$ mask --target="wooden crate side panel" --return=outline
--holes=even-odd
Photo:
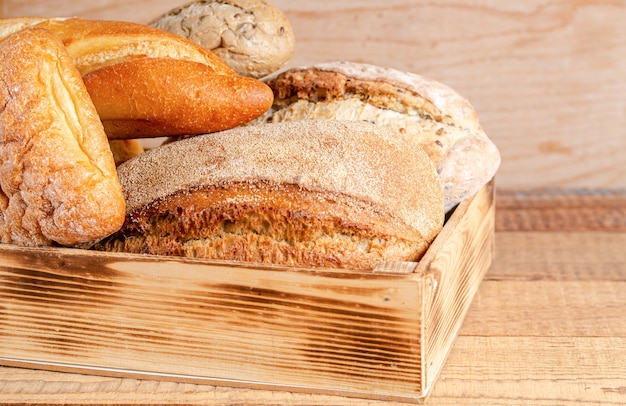
[[[454,224],[442,244],[432,244],[429,260],[422,263],[418,269],[424,276],[424,320],[422,336],[423,340],[423,393],[427,395],[444,363],[473,298],[481,282],[493,259],[495,234],[494,229],[495,220],[494,181],[486,186],[470,201],[466,202],[458,208],[462,212],[456,212],[450,220]]]
[[[278,268],[256,269],[225,265],[198,264],[193,261],[165,261],[134,256],[102,255],[71,250],[40,250],[0,247],[0,363],[46,369],[93,370],[99,374],[144,374],[147,378],[162,379],[161,374],[205,378],[212,383],[277,386],[297,390],[366,395],[372,397],[417,396],[421,387],[420,333],[421,311],[421,282],[404,276],[348,272],[298,271]]]

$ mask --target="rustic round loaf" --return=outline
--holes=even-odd
[[[424,149],[437,167],[444,190],[446,211],[476,192],[493,177],[500,163],[499,151],[483,131],[475,111],[469,102],[448,86],[436,81],[415,74],[373,65],[348,62],[331,62],[302,67],[292,68],[274,75],[266,80],[274,93],[273,108],[250,124],[313,119],[335,119],[365,121],[393,129],[400,136],[410,138]]]
[[[126,222],[121,230],[94,247],[100,250],[184,256],[292,265],[371,269],[379,262],[388,260],[415,261],[421,257],[443,226],[444,213],[442,192],[435,168],[423,150],[414,143],[406,144],[386,128],[367,123],[330,120],[312,120],[243,127],[185,139],[154,148],[120,165],[118,171],[127,202]]]
[[[266,76],[278,70],[288,62],[294,53],[295,39],[291,24],[282,11],[263,0],[196,0],[168,12],[148,23],[155,27],[166,30],[184,37],[211,50],[238,74],[258,78]]]

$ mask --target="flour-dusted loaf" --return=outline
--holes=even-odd
[[[493,177],[500,163],[499,151],[490,139],[485,135],[474,109],[468,101],[451,88],[439,82],[411,73],[374,65],[349,62],[329,62],[303,67],[291,68],[268,79],[267,83],[273,89],[275,98],[273,107],[265,115],[252,123],[275,122],[314,119],[334,119],[366,121],[391,128],[400,135],[411,138],[423,148],[433,161],[439,172],[444,191],[447,210],[474,194]]]
[[[109,144],[98,115],[81,78],[64,46],[54,34],[41,28],[26,28],[11,35],[0,43],[0,128],[0,242],[30,246],[53,245],[70,245],[94,242],[118,230],[124,221],[125,203]]]
[[[119,166],[118,171],[127,202],[127,219],[121,230],[94,247],[101,250],[233,260],[292,265],[370,269],[383,260],[417,261],[443,227],[444,213],[442,192],[434,165],[417,144],[405,144],[387,128],[359,122],[327,120],[323,121],[306,121],[248,126],[173,142],[145,152]]]
[[[273,98],[271,90],[261,81],[237,74],[209,50],[182,37],[147,25],[121,21],[94,20],[79,18],[10,18],[0,20],[0,33],[7,35],[28,26],[34,26],[51,31],[62,41],[81,75],[110,139],[142,138],[206,133],[228,129],[247,122],[264,113],[271,105]]]
[[[264,0],[195,0],[174,9],[153,20],[149,24],[187,38],[211,50],[236,72],[242,75],[258,78],[266,76],[278,70],[290,60],[295,50],[295,36],[291,25],[284,13]]]

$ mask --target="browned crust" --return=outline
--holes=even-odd
[[[406,86],[402,86],[379,79],[364,79],[351,77],[341,72],[313,68],[296,68],[285,71],[267,82],[275,93],[275,104],[277,109],[287,106],[297,100],[306,100],[314,102],[322,102],[352,98],[357,98],[378,107],[387,109],[406,114],[414,110],[431,119],[438,121],[452,121],[441,110],[430,101],[413,92]]]
[[[416,230],[398,223],[390,224],[388,213],[381,213],[365,202],[342,195],[308,191],[293,185],[271,185],[263,181],[257,184],[243,183],[224,185],[220,187],[183,191],[130,213],[122,230],[96,247],[102,250],[204,258],[290,265],[363,269],[372,269],[379,261],[392,260],[417,261],[430,246]]]
[[[97,20],[72,17],[74,18],[51,18],[37,24],[38,27],[48,29],[60,38],[71,56],[77,68],[83,75],[100,68],[123,62],[128,62],[138,58],[169,58],[195,61],[207,65],[217,74],[235,74],[232,70],[210,51],[192,42],[174,34],[147,25],[123,21]]]
[[[373,65],[338,61],[288,69],[265,80],[273,90],[275,98],[272,109],[252,123],[320,119],[346,119],[367,121],[391,128],[401,136],[411,138],[425,150],[437,168],[445,192],[446,206],[448,210],[475,193],[494,176],[500,164],[499,151],[483,131],[475,111],[468,101],[446,85],[413,73]]]
[[[128,211],[124,228],[100,247],[111,250],[197,256],[274,262],[305,265],[355,267],[363,269],[378,261],[396,259],[417,260],[443,227],[443,195],[434,166],[422,149],[412,143],[406,144],[387,129],[363,122],[320,120],[247,126],[173,142],[146,152],[119,166],[120,180],[126,196]]]
[[[109,145],[98,116],[79,74],[62,44],[51,32],[38,28],[27,28],[12,35],[0,43],[0,97],[2,108],[0,114],[0,242],[24,245],[51,245],[55,243],[70,245],[89,242],[102,238],[119,229],[124,220],[125,204]]]
[[[109,139],[137,138],[208,133],[228,129],[245,123],[259,116],[271,107],[273,97],[270,88],[255,79],[231,75],[214,74],[208,66],[198,62],[160,58],[143,58],[102,68],[84,75],[83,79],[102,120]]]
[[[84,77],[86,86],[97,110],[103,120],[107,134],[112,139],[143,138],[208,133],[234,127],[257,117],[269,109],[273,100],[273,93],[264,82],[238,75],[209,50],[186,39],[163,30],[141,24],[119,21],[93,20],[78,18],[61,18],[43,19],[0,19],[0,32],[8,33],[30,25],[50,30],[62,41],[78,70]]]

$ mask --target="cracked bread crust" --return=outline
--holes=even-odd
[[[119,172],[128,207],[125,224],[120,231],[98,245],[97,249],[276,263],[295,265],[370,269],[380,260],[418,260],[443,227],[443,197],[435,168],[422,149],[414,144],[406,145],[387,129],[367,123],[331,120],[316,120],[243,127],[173,142],[145,152],[119,166]]]
[[[274,92],[274,103],[271,109],[252,123],[321,119],[340,119],[370,122],[391,128],[400,136],[411,139],[423,148],[437,167],[444,190],[447,210],[473,194],[494,176],[500,163],[500,156],[498,150],[485,134],[479,123],[477,115],[470,103],[450,88],[440,83],[415,74],[372,65],[344,62],[331,62],[289,69],[265,80]]]
[[[344,268],[370,270],[380,261],[390,260],[417,261],[429,246],[420,233],[401,223],[388,224],[388,216],[365,202],[339,194],[331,195],[301,189],[294,185],[274,185],[261,182],[256,184],[246,183],[232,184],[177,193],[129,214],[126,225],[121,232],[97,245],[100,250],[217,259],[298,266]]]
[[[289,61],[295,51],[295,36],[290,22],[280,10],[263,0],[196,0],[174,9],[156,18],[149,25],[177,34],[209,49],[236,72],[241,75],[259,78],[266,76],[278,70]]]
[[[125,204],[114,161],[106,135],[79,73],[74,66],[62,43],[49,31],[38,28],[26,28],[10,36],[0,43],[0,160],[0,242],[29,246],[87,244],[107,236],[120,228],[124,220]]]

